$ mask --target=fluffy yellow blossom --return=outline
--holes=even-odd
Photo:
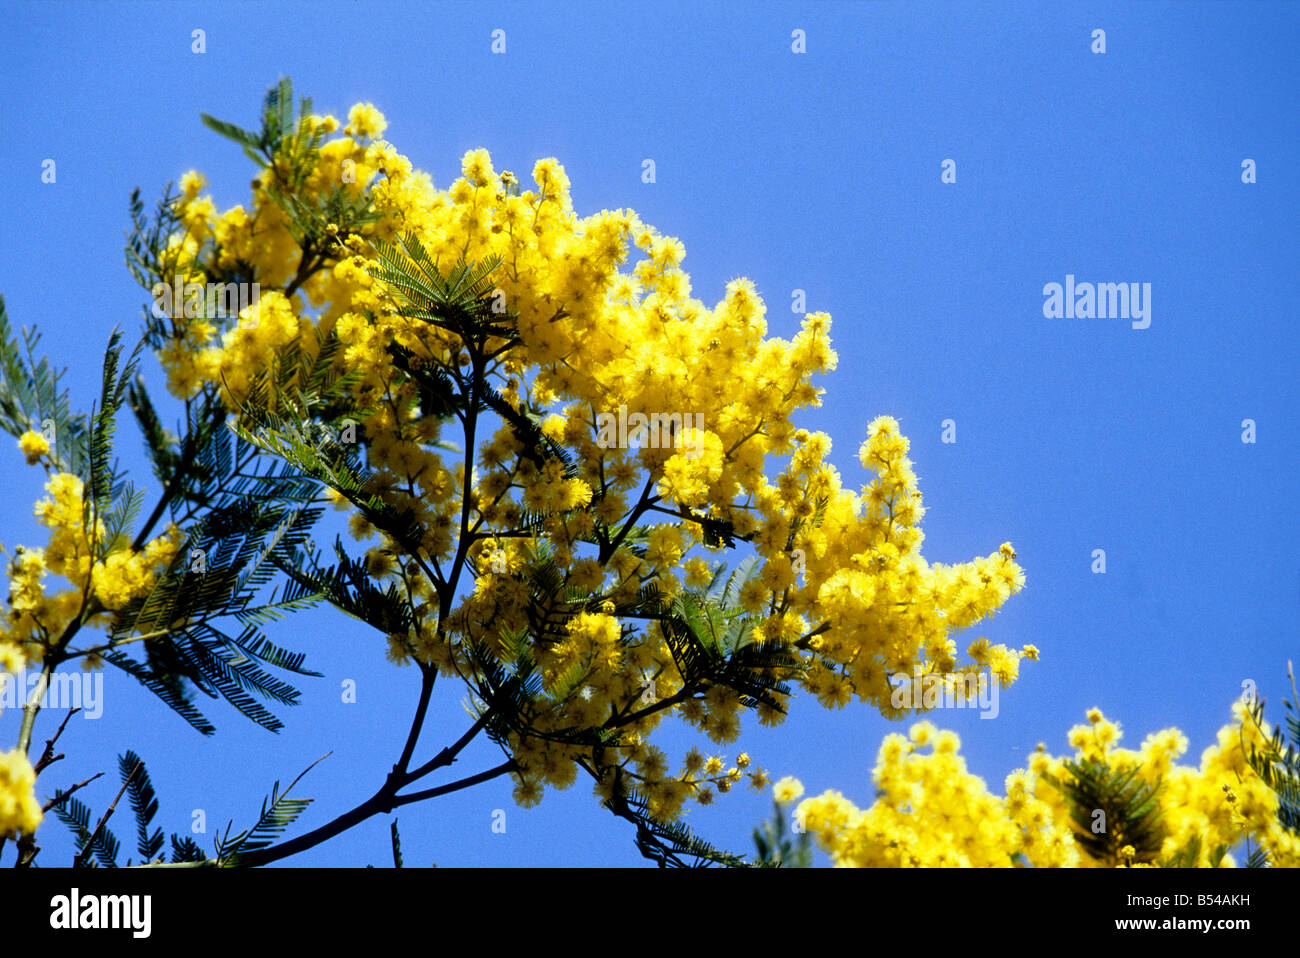
[[[142,552],[121,551],[112,553],[93,567],[92,583],[95,594],[105,608],[112,610],[121,609],[133,600],[146,594],[153,585],[158,574],[169,566],[179,547],[180,541],[179,529],[172,525],[165,534],[149,542]]]
[[[107,611],[117,611],[146,594],[175,557],[182,537],[180,529],[173,524],[137,552],[122,542],[106,543],[103,521],[97,521],[93,530],[94,549],[90,530],[85,527],[86,512],[82,479],[68,473],[56,473],[45,483],[49,497],[38,502],[34,511],[39,522],[50,530],[49,543],[42,549],[18,549],[9,565],[8,615],[0,626],[0,666],[7,660],[38,659],[44,644],[78,614],[88,593]],[[48,593],[44,579],[46,572],[66,578],[71,587]]]
[[[779,803],[784,804],[797,800],[804,792],[804,786],[796,779],[790,776],[785,776],[774,785],[773,791],[775,800]]]
[[[21,645],[6,638],[0,638],[0,673],[15,673],[24,668],[26,664],[26,658],[24,650]]]
[[[348,115],[349,122],[343,131],[350,136],[361,138],[379,138],[387,128],[387,121],[381,112],[371,103],[358,103],[351,108]]]
[[[1009,780],[1006,801],[988,792],[983,780],[969,773],[957,750],[956,736],[919,722],[911,728],[911,744],[898,734],[885,737],[873,776],[880,794],[874,805],[862,810],[835,791],[803,801],[796,810],[809,830],[838,866],[965,867],[1003,867],[1014,864],[1017,854],[1038,865],[1070,865],[1078,858],[1067,829],[1050,826],[1042,812],[1042,803],[1032,798],[1023,780]]]
[[[36,777],[33,769],[26,756],[16,749],[0,754],[0,836],[9,836],[33,833],[42,820],[42,813],[34,792]]]
[[[1005,780],[1005,797],[989,793],[983,781],[966,770],[955,734],[924,722],[914,724],[907,739],[894,733],[885,738],[872,776],[880,796],[872,806],[861,810],[837,791],[804,800],[796,811],[837,866],[989,867],[1022,864],[1044,867],[1149,865],[1130,844],[1114,850],[1115,860],[1100,860],[1074,838],[1076,825],[1058,782],[1069,775],[1063,758],[1050,757],[1040,745],[1025,768],[1014,771]],[[1096,709],[1088,711],[1089,725],[1072,728],[1073,761],[1093,760],[1161,787],[1157,795],[1164,837],[1156,860],[1168,860],[1185,848],[1198,848],[1197,865],[1210,865],[1215,849],[1227,849],[1248,837],[1266,850],[1275,866],[1300,865],[1300,841],[1277,821],[1277,796],[1248,768],[1242,742],[1264,745],[1260,730],[1252,730],[1238,704],[1234,722],[1220,730],[1217,745],[1205,750],[1199,768],[1175,764],[1188,742],[1175,728],[1149,735],[1137,752],[1118,748],[1119,729]]]
[[[179,182],[182,197],[186,200],[191,201],[197,198],[200,192],[208,185],[206,177],[197,171],[191,170],[183,174]]]
[[[47,439],[42,433],[28,430],[19,439],[19,446],[28,464],[33,465],[37,464],[41,458],[49,453],[51,448]]]
[[[287,356],[315,356],[331,338],[331,369],[358,411],[357,438],[370,477],[367,491],[397,513],[434,568],[465,559],[474,576],[434,628],[418,629],[394,648],[475,684],[483,679],[484,653],[508,671],[519,667],[522,640],[541,677],[543,694],[510,748],[519,765],[516,798],[529,804],[584,769],[608,792],[615,778],[641,791],[658,814],[677,815],[686,801],[709,802],[740,780],[749,763],[688,765],[675,777],[647,741],[662,720],[679,718],[718,744],[736,741],[748,699],[725,687],[688,690],[678,636],[666,635],[652,616],[619,614],[649,600],[689,602],[713,582],[719,538],[746,537],[757,553],[757,575],[729,590],[729,600],[756,617],[745,641],[793,646],[815,631],[815,645],[798,645],[799,662],[775,678],[835,709],[857,698],[894,717],[890,675],[980,665],[1008,685],[1038,652],[985,642],[963,660],[955,634],[994,615],[1025,581],[1010,544],[955,566],[929,562],[922,554],[924,505],[900,423],[887,415],[868,421],[852,481],[830,464],[830,437],[795,427],[793,418],[822,402],[815,378],[837,367],[827,313],[807,313],[789,339],[769,336],[765,305],[751,280],[734,279],[706,303],[683,270],[686,246],[625,209],[578,212],[564,165],[548,157],[532,165],[532,183],[498,169],[485,148],[465,152],[456,178],[441,189],[382,137],[387,121],[371,103],[357,103],[341,131],[330,117],[309,118],[324,140],[304,171],[300,199],[306,208],[328,209],[337,189],[368,203],[365,222],[324,224],[321,245],[305,251],[270,185],[283,186],[287,156],[255,179],[250,202],[221,212],[212,207],[198,174],[182,183],[182,224],[168,255],[196,283],[210,267],[247,270],[261,283],[261,298],[236,318],[175,324],[159,353],[173,394],[188,399],[211,387],[236,416],[284,370]],[[509,335],[489,335],[476,348],[381,277],[378,248],[414,236],[438,271],[492,259],[487,314]],[[499,426],[481,426],[462,460],[438,452],[443,437],[405,363],[457,383],[485,358]],[[112,554],[92,572],[75,536],[48,549],[50,572],[72,571],[118,608],[147,577],[128,555]],[[395,561],[368,552],[366,570],[426,604],[433,588],[420,568],[405,576],[396,544],[386,541]],[[761,725],[785,720],[785,691],[755,706]],[[620,736],[597,749],[573,731],[603,725]],[[354,510],[348,528],[360,540],[380,532]],[[539,609],[537,574],[556,604]],[[505,421],[535,423],[527,437]],[[746,771],[752,786],[765,787],[767,776]],[[479,538],[459,549],[463,527]],[[944,758],[954,743],[935,736]]]

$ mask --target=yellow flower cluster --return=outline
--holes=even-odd
[[[792,612],[801,613],[797,623],[831,621],[839,627],[813,640],[819,658],[837,666],[833,670],[820,663],[805,676],[804,683],[827,707],[839,707],[855,696],[893,717],[903,714],[892,705],[889,678],[893,673],[978,671],[987,668],[1005,685],[1017,679],[1021,657],[1034,658],[1038,651],[1030,646],[1019,652],[978,638],[968,649],[969,660],[959,664],[950,632],[975,624],[1000,608],[1008,597],[1021,589],[1025,578],[1010,544],[1005,542],[996,553],[955,566],[927,562],[918,549],[924,538],[918,523],[924,511],[911,461],[906,456],[909,444],[892,417],[879,417],[868,426],[869,437],[859,451],[860,462],[878,475],[857,495],[840,489],[838,477],[824,466],[810,473],[811,456],[818,464],[829,450],[829,439],[815,437],[792,457],[790,470],[777,485],[796,491],[775,501],[767,526],[760,530],[759,550],[769,556],[765,572],[771,587],[790,589]],[[802,588],[792,582],[783,557],[785,539],[793,533],[796,553],[805,560]],[[821,524],[793,522],[788,517],[809,515],[822,497],[827,503]],[[769,619],[773,635],[788,636],[792,631],[787,620]]]
[[[19,446],[28,464],[33,465],[37,464],[41,458],[49,453],[51,448],[48,441],[43,434],[32,431],[27,431],[19,438]]]
[[[914,724],[907,739],[895,733],[884,738],[873,774],[879,797],[871,807],[861,810],[835,790],[804,800],[795,812],[837,866],[988,867],[1028,864],[1037,867],[1101,867],[1075,839],[1069,808],[1061,792],[1050,781],[1069,777],[1064,758],[1052,757],[1041,747],[1029,757],[1028,768],[1013,771],[1005,781],[1006,796],[990,795],[982,779],[970,774],[958,752],[959,736],[924,721]],[[1245,748],[1264,745],[1264,738],[1237,703],[1234,722],[1220,730],[1217,744],[1205,750],[1199,769],[1175,764],[1188,742],[1176,728],[1149,735],[1138,751],[1119,749],[1120,729],[1094,709],[1087,724],[1070,729],[1075,762],[1094,759],[1117,771],[1135,769],[1142,782],[1163,784],[1157,799],[1167,833],[1157,860],[1167,860],[1196,837],[1201,844],[1197,865],[1206,866],[1215,847],[1231,847],[1247,837],[1261,845],[1277,867],[1300,866],[1300,840],[1278,823],[1278,798],[1247,765]],[[789,777],[777,784],[777,801],[788,801],[802,793],[802,785]],[[1222,864],[1234,864],[1230,854]]]
[[[797,800],[804,792],[804,786],[797,780],[787,775],[774,784],[773,792],[775,801],[781,804],[785,804]]]
[[[474,640],[513,665],[507,635],[528,635],[549,699],[515,746],[523,792],[570,783],[579,763],[595,773],[602,789],[616,766],[669,811],[708,792],[644,759],[651,731],[672,713],[721,744],[737,739],[742,697],[724,688],[692,693],[657,622],[635,631],[615,614],[649,588],[668,598],[711,578],[703,520],[731,527],[757,549],[762,571],[742,592],[741,604],[760,619],[751,640],[792,644],[813,666],[784,675],[835,708],[856,697],[894,715],[888,678],[895,672],[991,669],[1005,685],[1017,677],[1020,659],[1036,654],[978,640],[961,662],[952,634],[992,615],[1025,581],[1010,546],[962,565],[931,563],[920,555],[922,501],[897,421],[884,416],[869,424],[860,463],[876,477],[857,492],[843,487],[825,434],[794,428],[792,416],[821,402],[811,378],[836,368],[827,313],[808,313],[792,339],[768,337],[764,304],[752,282],[736,278],[713,307],[692,296],[683,245],[624,209],[577,216],[565,170],[554,158],[535,163],[530,190],[480,148],[464,154],[460,176],[443,191],[381,137],[387,122],[371,104],[357,104],[342,129],[332,116],[311,119],[328,135],[300,198],[309,206],[339,190],[368,197],[377,221],[347,232],[328,224],[334,247],[311,259],[294,242],[268,188],[284,172],[276,165],[255,180],[252,206],[218,213],[203,206],[192,183],[181,200],[188,231],[175,239],[178,262],[240,262],[251,267],[263,290],[257,328],[227,333],[221,346],[205,347],[212,331],[201,324],[181,325],[159,355],[179,396],[220,381],[240,401],[286,343],[309,349],[317,331],[337,335],[339,370],[352,374],[373,492],[404,512],[430,563],[456,557],[463,513],[479,538],[465,545],[475,580],[443,622],[425,614],[406,636],[389,636],[389,655],[398,662],[413,657],[471,681],[477,672],[466,648]],[[446,462],[430,447],[441,438],[436,421],[419,415],[417,386],[393,365],[392,344],[456,380],[467,375],[465,344],[449,330],[406,314],[390,290],[373,278],[377,241],[414,233],[439,270],[499,257],[492,298],[517,318],[518,343],[488,339],[484,374],[506,401],[540,415],[543,433],[570,453],[577,474],[532,461],[508,426],[478,437],[467,461]],[[569,622],[552,633],[536,627],[522,570],[539,556],[543,540],[564,587],[605,603],[555,608]],[[381,535],[367,562],[378,578],[390,579],[422,610],[436,603],[433,583],[409,570],[397,545]],[[659,417],[642,439],[606,443],[601,423],[616,415]],[[621,738],[600,750],[565,742],[566,733],[615,721]],[[603,550],[593,546],[642,521],[650,504],[673,517]],[[763,724],[784,720],[784,697],[757,709]],[[519,533],[524,515],[544,520],[538,539]],[[369,541],[375,532],[358,515],[352,533]],[[789,458],[777,476],[768,476],[770,458]]]
[[[983,780],[969,772],[958,751],[959,737],[924,720],[913,725],[907,738],[894,732],[884,738],[873,774],[879,797],[873,805],[862,811],[836,790],[802,801],[795,813],[837,866],[884,867],[1009,867],[1018,854],[1035,866],[1073,866],[1079,859],[1068,825],[1052,820],[1047,806],[1034,795],[1033,781],[1020,771],[1008,777],[1006,798],[990,794]]]
[[[57,640],[65,627],[95,600],[101,609],[91,620],[101,622],[104,615],[120,609],[148,592],[160,572],[170,564],[180,545],[180,530],[174,525],[136,552],[123,542],[111,543],[106,555],[96,561],[95,546],[101,546],[106,531],[103,522],[96,519],[92,535],[87,529],[83,482],[76,475],[55,472],[45,484],[49,496],[34,507],[37,520],[51,531],[45,548],[16,548],[8,567],[7,612],[0,624],[0,668],[18,669],[30,661],[39,661],[45,648]],[[65,577],[72,586],[48,595],[43,580],[46,572]]]
[[[354,104],[349,113],[349,123],[345,129],[346,134],[359,138],[379,138],[387,127],[387,121],[372,103]]]
[[[249,306],[241,313],[239,324],[224,335],[222,349],[212,348],[205,351],[203,358],[209,365],[205,371],[205,378],[221,380],[230,397],[237,401],[246,399],[251,382],[270,367],[277,351],[299,338],[300,325],[289,300],[281,292],[271,291],[260,297],[258,302]]]
[[[35,831],[43,816],[34,792],[36,777],[33,769],[27,758],[21,751],[16,749],[0,754],[0,837],[9,837],[19,834],[30,834]]]
[[[1275,866],[1300,867],[1300,838],[1286,831],[1277,820],[1278,797],[1247,764],[1250,747],[1264,749],[1267,735],[1250,718],[1242,701],[1233,705],[1233,721],[1219,730],[1216,744],[1203,750],[1199,767],[1175,764],[1188,748],[1187,738],[1173,727],[1147,736],[1137,750],[1120,748],[1121,728],[1095,708],[1088,713],[1088,723],[1070,728],[1069,743],[1075,750],[1075,760],[1092,759],[1120,772],[1136,768],[1139,779],[1151,784],[1161,780],[1160,807],[1167,834],[1158,858],[1170,857],[1194,836],[1200,839],[1199,865],[1206,865],[1216,846],[1232,846],[1247,836],[1267,850]],[[1030,767],[1040,774],[1069,776],[1061,761],[1040,750],[1030,758]],[[1042,797],[1053,804],[1054,816],[1062,816],[1066,809],[1056,790],[1044,790]],[[1230,854],[1224,864],[1234,863]]]

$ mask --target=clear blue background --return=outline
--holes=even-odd
[[[497,166],[527,175],[536,159],[555,155],[567,168],[579,214],[627,206],[686,246],[695,295],[713,304],[732,277],[750,276],[768,303],[771,334],[792,334],[791,290],[806,289],[809,309],[830,311],[840,369],[824,378],[825,405],[800,420],[834,437],[834,461],[853,485],[865,480],[855,454],[873,415],[896,415],[909,437],[927,508],[925,553],[931,561],[958,562],[1013,541],[1029,582],[977,636],[1042,649],[989,722],[961,709],[932,715],[961,734],[965,757],[995,792],[1039,740],[1061,754],[1067,730],[1095,705],[1123,724],[1128,746],[1171,724],[1188,734],[1194,764],[1250,678],[1279,714],[1287,659],[1297,657],[1297,178],[1298,6],[1272,3],[715,5],[711,4],[13,3],[4,3],[0,287],[15,325],[38,325],[82,409],[96,397],[103,347],[115,324],[137,332],[145,299],[122,264],[131,187],[149,199],[191,167],[206,173],[219,209],[247,202],[253,169],[237,148],[200,125],[199,111],[252,127],[265,89],[285,74],[326,113],[371,100],[388,116],[387,138],[445,188],[468,148],[488,147]],[[304,652],[327,679],[304,680],[302,706],[279,711],[288,728],[270,735],[219,702],[209,709],[219,733],[205,739],[121,673],[107,672],[104,718],[73,721],[40,793],[107,771],[84,795],[98,814],[116,793],[115,755],[132,747],[149,762],[166,830],[188,832],[193,808],[205,809],[209,828],[252,822],[264,794],[333,749],[298,788],[317,799],[295,832],[319,825],[372,794],[401,750],[419,676],[385,663],[382,638],[325,609],[287,621],[272,638]],[[522,811],[500,780],[399,812],[407,865],[638,865],[631,828],[600,809],[584,783]],[[829,713],[805,697],[776,731],[748,719],[739,745],[770,771],[870,803],[869,770],[889,723],[860,705]],[[1070,273],[1080,281],[1152,283],[1152,326],[1136,331],[1124,320],[1044,319],[1042,287]],[[30,513],[43,479],[11,446],[0,458],[5,545],[45,542]],[[687,818],[707,839],[750,852],[750,828],[771,810],[770,795],[741,790]],[[388,820],[381,816],[289,862],[298,865],[388,864]],[[461,689],[440,681],[419,761],[465,728]],[[40,831],[42,865],[67,864],[72,844],[53,817]],[[501,761],[486,740],[468,750],[453,771],[465,775]],[[140,442],[129,424],[121,433],[124,464],[146,479]],[[12,747],[20,715],[0,716],[0,747]],[[129,846],[133,828],[124,805],[113,822]],[[358,703],[340,702],[340,681],[357,680]],[[42,715],[33,755],[60,718]],[[507,54],[489,52],[493,29],[507,31]],[[1258,163],[1258,184],[1241,183],[1241,161]],[[1107,574],[1089,571],[1094,548],[1106,549]],[[940,422],[955,419],[958,443],[942,444]],[[940,183],[943,159],[957,161],[957,183]],[[807,31],[807,54],[790,52],[794,28]],[[1092,29],[1106,30],[1107,53],[1090,52]],[[1258,443],[1241,443],[1244,418],[1257,421]],[[43,159],[57,160],[57,183],[41,183]],[[640,182],[645,157],[657,161],[657,183]],[[206,54],[190,53],[194,28],[206,30]],[[490,830],[496,808],[507,810],[506,834]]]

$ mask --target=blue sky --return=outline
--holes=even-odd
[[[996,791],[1039,740],[1064,753],[1066,731],[1094,705],[1122,723],[1128,746],[1171,724],[1185,731],[1196,763],[1249,678],[1279,713],[1287,658],[1298,659],[1297,359],[1297,84],[1300,7],[1279,3],[1003,4],[705,4],[7,3],[0,47],[4,242],[0,284],[13,323],[38,326],[82,409],[96,397],[103,347],[115,324],[137,333],[145,300],[121,258],[131,188],[149,198],[190,168],[205,172],[219,209],[246,202],[253,168],[237,148],[199,124],[200,111],[252,127],[265,89],[285,74],[326,113],[371,100],[390,120],[386,137],[444,188],[468,148],[488,147],[497,166],[525,173],[543,156],[565,164],[579,214],[626,206],[684,245],[696,297],[716,303],[729,279],[748,275],[766,300],[771,334],[792,334],[791,290],[806,290],[809,309],[830,311],[840,368],[822,379],[825,405],[800,421],[833,437],[833,459],[851,485],[865,480],[855,455],[873,415],[895,415],[909,439],[927,508],[925,554],[932,561],[959,562],[1013,541],[1028,583],[978,635],[1043,652],[1002,695],[996,721],[954,709],[931,717],[960,733],[967,762]],[[303,704],[280,712],[287,729],[273,736],[213,702],[218,734],[205,739],[121,673],[106,673],[104,717],[72,721],[41,794],[105,769],[116,780],[115,755],[131,747],[149,762],[165,830],[189,833],[194,808],[206,811],[208,830],[251,822],[265,794],[332,749],[298,788],[317,800],[299,826],[313,828],[369,796],[397,756],[419,685],[416,673],[386,664],[381,640],[326,609],[288,620],[272,635],[328,677],[302,681]],[[639,865],[630,827],[600,809],[584,783],[522,811],[504,779],[398,812],[408,865]],[[776,731],[748,719],[739,745],[773,773],[870,802],[869,770],[890,723],[860,705],[829,713],[805,697]],[[1075,281],[1151,283],[1151,327],[1139,330],[1123,319],[1045,319],[1043,286]],[[30,512],[42,482],[13,447],[0,457],[4,544],[44,542]],[[688,817],[702,835],[735,851],[751,851],[750,829],[770,811],[770,797],[744,790]],[[388,864],[388,820],[381,816],[291,861],[297,865]],[[441,680],[421,751],[431,754],[464,729],[463,691]],[[45,866],[68,863],[72,842],[53,818],[40,831]],[[501,761],[485,740],[467,751],[454,771],[465,775]],[[123,464],[147,478],[139,443],[131,427],[121,431]],[[117,791],[104,780],[83,793],[98,813]],[[0,748],[17,736],[18,712],[0,715]],[[340,702],[340,681],[357,680],[357,703]],[[490,53],[491,31],[506,30],[507,53]],[[36,749],[59,719],[49,712],[37,728]],[[191,53],[191,30],[206,31],[206,54]],[[44,159],[57,160],[57,182],[41,183]],[[807,53],[792,53],[792,30],[806,31]],[[1107,573],[1092,573],[1093,549],[1105,549]],[[941,442],[942,420],[956,421],[957,442]],[[641,182],[643,159],[655,159],[657,182]],[[1257,183],[1242,183],[1243,159],[1256,161]],[[496,808],[507,810],[506,834],[490,830]],[[1243,419],[1256,421],[1257,442],[1241,442]],[[940,182],[944,159],[956,161],[956,183]],[[1106,53],[1091,52],[1093,30],[1105,29]]]

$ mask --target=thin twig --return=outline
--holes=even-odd
[[[49,799],[43,806],[42,810],[43,814],[47,813],[57,805],[61,804],[74,794],[74,793],[102,776],[105,773],[101,771],[86,780],[76,784],[66,791],[58,794],[53,798]]]
[[[65,729],[68,722],[74,714],[82,710],[79,706],[70,710],[52,737],[47,740],[42,754],[34,766],[34,771],[37,776],[51,764],[65,757],[63,753],[52,755],[55,744]]]
[[[138,760],[134,768],[124,781],[121,788],[109,806],[99,820],[94,830],[80,852],[74,857],[73,868],[85,867],[84,862],[89,856],[95,843],[109,818],[115,810],[117,803],[125,792],[129,785],[143,765],[142,761]]]
[[[403,796],[397,796],[392,800],[395,807],[429,799],[463,789],[492,779],[516,770],[515,760],[511,759],[498,766],[457,781]]]
[[[402,785],[408,784],[419,779],[435,769],[452,764],[457,756],[482,729],[487,723],[492,713],[489,708],[453,745],[444,748],[428,762],[407,774],[404,778]]]

